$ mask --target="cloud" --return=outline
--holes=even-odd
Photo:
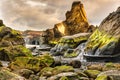
[[[0,0],[0,18],[3,19],[6,25],[10,26],[15,29],[22,30],[30,29],[39,30],[45,30],[45,29],[54,27],[54,24],[61,22],[61,21],[65,20],[65,14],[67,10],[70,10],[72,3],[74,0],[40,0]],[[111,12],[116,10],[120,3],[120,0],[81,0],[85,7],[88,19],[91,24],[100,24],[101,21]]]

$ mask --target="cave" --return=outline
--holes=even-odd
[[[33,45],[40,45],[39,41],[35,40],[34,40],[30,43]]]

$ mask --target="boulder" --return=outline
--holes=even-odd
[[[27,79],[29,79],[30,75],[33,75],[35,73],[31,70],[27,69],[21,69],[19,72],[19,74]]]
[[[2,69],[4,68],[0,69],[0,80],[26,80],[26,79],[18,75],[13,73],[6,69]]]
[[[72,56],[76,57],[74,56],[78,54],[75,53],[75,55],[73,53],[69,54],[69,52],[67,55],[67,53],[64,55],[65,51],[67,51],[67,49],[74,49],[75,48],[80,44],[86,41],[87,41],[88,37],[89,39],[90,33],[78,33],[80,34],[76,34],[71,36],[65,36],[60,39],[58,43],[58,45],[57,43],[55,47],[51,49],[51,53],[54,55],[63,55],[66,57],[74,57]]]
[[[32,57],[32,54],[30,50],[21,45],[18,45],[16,46],[2,47],[0,49],[0,59],[6,61],[11,61],[15,60],[16,57],[22,57],[20,56],[27,57]]]
[[[23,38],[21,34],[21,32],[17,31],[5,26],[0,26],[0,42],[1,40],[0,45],[2,45],[3,40],[5,43],[5,41],[9,41],[9,44],[12,44],[8,46],[10,46],[13,45],[11,46],[18,45],[24,45],[25,43]],[[6,43],[6,44],[7,44],[8,43]]]
[[[38,72],[45,67],[48,67],[53,64],[54,60],[51,56],[47,55],[43,55],[39,57],[17,57],[15,61],[10,64],[9,67],[10,68],[13,70],[24,69],[29,69],[35,71],[33,72]]]
[[[108,80],[119,80],[120,79],[120,71],[119,70],[109,70],[109,71],[104,71],[104,72],[102,72],[98,75],[96,80],[101,80],[99,79],[100,78],[102,77],[102,78],[106,76],[108,76]],[[102,79],[101,79],[102,80]]]
[[[91,55],[104,57],[105,55],[107,58],[108,54],[110,56],[116,55],[119,55],[120,51],[120,34],[119,36],[120,32],[120,6],[116,11],[109,14],[102,22],[97,30],[95,30],[88,40],[85,47],[85,50],[84,50],[86,54]],[[116,59],[110,59],[113,60],[118,60],[118,58],[114,58]]]
[[[95,80],[115,80],[110,77],[106,75],[100,75],[102,76],[98,76]]]
[[[26,56],[31,57],[32,56],[31,51],[30,51],[24,47],[25,43],[23,38],[21,32],[10,28],[5,26],[6,25],[4,25],[2,20],[0,20],[0,60],[11,61],[12,61],[17,57],[23,56],[26,57]]]
[[[85,70],[84,73],[88,75],[88,77],[95,79],[97,76],[97,75],[101,73],[100,71],[96,70]]]
[[[88,78],[84,77],[79,77],[76,73],[72,72],[66,72],[62,73],[52,76],[46,80],[90,80]]]
[[[73,67],[69,66],[68,66],[62,65],[64,66],[56,66],[55,68],[47,67],[42,69],[40,73],[39,73],[41,77],[44,76],[48,77],[59,74],[59,73],[66,72],[73,72],[74,71]]]

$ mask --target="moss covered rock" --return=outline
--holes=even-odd
[[[67,50],[68,49],[74,49],[75,48],[80,44],[86,41],[87,41],[88,37],[89,39],[90,33],[78,33],[80,34],[76,34],[71,36],[65,36],[61,38],[58,42],[58,43],[55,47],[51,49],[51,53],[53,53],[53,55],[63,55],[66,57],[74,57],[78,55],[79,54],[74,53],[76,52],[70,54],[66,54],[64,55],[64,54]]]
[[[120,6],[116,11],[108,15],[102,22],[97,30],[95,31],[94,32],[90,37],[86,45],[85,50],[86,54],[95,55],[99,56],[102,55],[115,55],[120,53],[120,34],[119,36],[120,32],[120,26],[119,28],[120,24],[120,13],[119,15],[120,11]]]
[[[94,78],[96,78],[99,73],[100,75],[100,71],[96,70],[85,70],[84,73],[88,75],[88,77],[96,79]]]
[[[0,69],[0,80],[24,80],[26,79],[22,77],[9,71],[9,70],[4,69]]]
[[[54,68],[48,67],[42,69],[40,73],[40,76],[47,76],[47,77],[58,74],[64,72],[73,72],[74,71],[73,67],[69,66],[68,66],[62,65],[64,66],[58,66]]]
[[[32,54],[30,50],[26,48],[22,45],[18,45],[16,46],[2,47],[0,49],[0,59],[3,60],[8,61],[12,61],[17,57],[22,57],[20,56],[28,57],[32,57]]]
[[[29,79],[30,75],[34,74],[35,73],[31,70],[27,69],[21,69],[19,72],[19,74],[27,79]]]
[[[79,76],[75,73],[71,72],[65,72],[63,73],[62,73],[52,76],[46,80],[80,80]]]
[[[88,65],[87,68],[89,70],[97,70],[102,71],[103,67],[103,65],[99,64],[91,64],[93,65]]]
[[[51,56],[47,55],[42,55],[44,56],[36,57],[17,57],[15,61],[10,64],[9,67],[14,70],[21,69],[29,69],[34,71],[37,72],[44,68],[44,67],[48,67],[53,64],[54,60]]]
[[[17,31],[5,26],[1,26],[0,29],[0,42],[1,40],[0,45],[2,44],[2,41],[10,41],[8,42],[12,44],[8,46],[14,45],[12,46],[17,45],[24,45],[25,43],[23,38],[21,32]]]
[[[100,75],[102,76],[98,76],[95,80],[113,80],[113,79],[106,75]]]

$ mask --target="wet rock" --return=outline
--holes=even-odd
[[[0,60],[7,61],[11,61],[15,59],[15,57],[23,56],[27,57],[25,56],[32,56],[31,52],[27,49],[24,47],[24,45],[25,43],[23,38],[21,32],[10,28],[5,26],[2,21],[1,19],[0,22]]]
[[[0,20],[0,26],[3,26],[4,25],[2,20]]]
[[[96,70],[85,70],[84,73],[88,75],[90,78],[94,78],[95,79],[96,78],[99,73],[100,75],[100,71]]]
[[[77,74],[72,72],[64,72],[66,73],[61,73],[57,75],[55,75],[47,79],[48,80],[70,80],[68,79],[75,80],[79,80],[79,78]]]
[[[31,50],[29,50],[23,46],[21,45],[16,46],[2,47],[0,49],[0,59],[6,61],[12,61],[17,57],[22,57],[20,56],[28,57],[32,57],[32,53],[29,51]]]
[[[0,80],[26,80],[26,79],[18,75],[13,73],[8,70],[4,69],[0,69]]]
[[[103,67],[103,65],[99,64],[91,64],[93,65],[88,65],[87,68],[89,70],[97,70],[102,71]]]
[[[19,74],[27,79],[29,79],[30,75],[34,74],[35,73],[31,70],[27,69],[21,69],[19,73]]]
[[[102,76],[98,76],[95,80],[113,80],[115,79],[111,79],[113,78],[106,75],[100,75]]]
[[[107,78],[111,78],[108,80],[119,80],[120,78],[120,71],[116,70],[108,70],[110,71],[105,71],[100,73],[98,76],[98,77],[105,76],[110,76]],[[97,79],[99,80],[99,78]]]
[[[70,62],[70,66],[73,66],[75,68],[80,68],[81,66],[81,62],[77,60],[74,60]]]
[[[42,69],[46,67],[48,67],[53,64],[54,60],[51,56],[47,55],[43,55],[39,57],[17,57],[15,61],[10,64],[9,67],[10,68],[13,70],[22,69],[29,69],[35,71],[33,72],[38,72]]]
[[[80,34],[76,34],[71,36],[65,36],[60,39],[58,43],[55,47],[51,49],[51,53],[56,56],[61,55],[63,55],[66,57],[66,56],[69,57],[74,57],[72,56],[76,57],[73,55],[75,54],[71,55],[72,53],[71,54],[67,53],[69,54],[66,53],[65,56],[64,54],[66,50],[67,52],[67,49],[71,49],[76,48],[79,44],[84,42],[87,41],[88,37],[89,39],[90,33],[78,33]]]
[[[119,36],[120,32],[120,8],[119,10],[120,6],[116,11],[109,14],[102,22],[97,30],[95,30],[95,31],[90,37],[86,45],[85,49],[85,53],[89,55],[94,55],[98,56],[107,55],[105,56],[110,55],[115,55],[120,53],[120,34]],[[114,59],[110,59],[114,61],[118,61],[118,59],[116,58]]]
[[[1,40],[0,45],[2,41],[9,41],[13,46],[16,45],[24,45],[25,43],[23,38],[20,32],[12,29],[8,27],[4,26],[1,26],[0,29],[0,42]],[[11,46],[11,45],[10,44],[10,46]]]
[[[34,75],[30,75],[29,80],[45,80],[42,78],[40,79],[39,76]]]
[[[41,72],[39,74],[41,77],[44,76],[48,77],[59,74],[59,73],[66,72],[73,72],[74,71],[73,67],[69,66],[68,66],[62,65],[64,66],[56,66],[55,68],[47,67],[41,70]]]
[[[1,60],[0,62],[0,67],[3,67]]]

